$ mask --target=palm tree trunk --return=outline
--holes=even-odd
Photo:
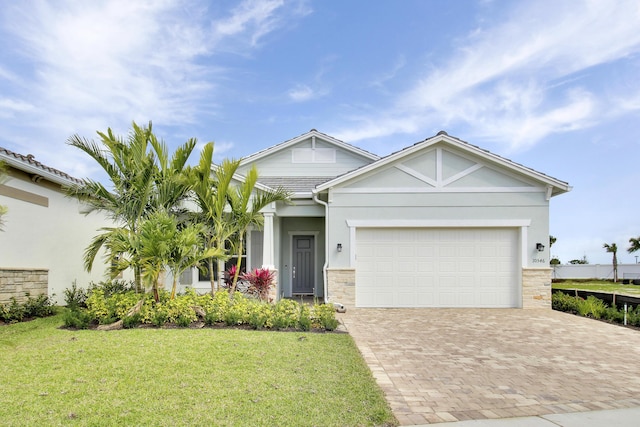
[[[177,288],[177,275],[174,271],[173,277],[172,290],[170,299],[172,300],[175,299]]]
[[[210,278],[211,294],[213,296],[214,296],[216,291],[215,287],[214,272],[214,258],[209,258],[208,261],[208,269]]]
[[[242,259],[242,255],[244,251],[243,239],[244,238],[240,237],[238,252],[237,257],[236,269],[232,283],[232,288],[231,286],[230,293],[232,294],[234,293],[236,289],[241,267]]]

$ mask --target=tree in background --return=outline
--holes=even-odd
[[[613,269],[614,282],[617,282],[618,277],[617,270],[618,265],[617,258],[617,251],[618,249],[616,243],[609,244],[605,243],[603,247],[608,253],[612,253],[613,257],[612,261]]]
[[[581,259],[579,259],[570,260],[569,263],[569,264],[578,265],[584,265],[589,264],[588,260],[585,254]]]
[[[640,237],[636,237],[638,238],[631,238],[629,239],[630,247],[627,249],[629,253],[632,253],[637,251],[640,250]]]

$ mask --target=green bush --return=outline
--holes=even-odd
[[[116,294],[122,293],[130,291],[136,291],[135,283],[131,281],[117,280],[112,280],[110,281],[102,281],[98,283],[90,283],[88,291],[89,294],[95,290],[95,289],[99,289],[106,297]]]
[[[7,323],[13,323],[20,322],[24,319],[26,311],[24,305],[20,304],[14,296],[10,298],[11,303],[3,306],[2,315],[2,320]]]
[[[85,329],[89,328],[92,320],[90,315],[84,310],[78,308],[76,309],[69,309],[64,312],[63,319],[63,323],[65,327],[70,328],[81,329]]]
[[[46,317],[55,314],[55,307],[51,303],[51,301],[47,295],[41,294],[34,298],[28,295],[27,296],[27,300],[23,303],[24,309],[24,317]]]
[[[328,331],[332,331],[336,329],[339,323],[335,316],[335,307],[331,304],[314,304],[311,318],[313,327],[322,328]]]
[[[272,304],[266,303],[256,302],[248,306],[247,318],[249,326],[255,329],[262,329],[266,327],[270,327],[272,322],[273,316]]]
[[[557,292],[552,295],[552,308],[555,310],[577,314],[578,312],[578,298],[566,294],[562,292]]]
[[[128,329],[134,328],[141,324],[142,322],[142,315],[139,313],[135,313],[129,316],[126,316],[122,319],[123,323],[123,328]]]
[[[299,317],[298,322],[298,328],[303,331],[309,331],[312,325],[311,314],[309,307],[305,305],[301,305]]]
[[[298,327],[297,326],[299,322],[301,304],[295,301],[286,299],[282,299],[275,304],[272,315],[272,327],[275,329],[285,329]]]
[[[594,319],[598,319],[602,318],[606,311],[607,305],[601,300],[591,295],[585,300],[580,298],[578,305],[578,313],[583,316],[593,317]]]
[[[71,287],[66,289],[63,291],[64,299],[66,306],[71,309],[80,308],[85,308],[86,306],[87,292],[84,288],[78,287],[76,281],[74,281]]]
[[[618,309],[618,308],[614,306],[612,307],[607,307],[603,315],[603,318],[612,322],[619,323],[623,323],[624,317],[624,313],[623,311]]]

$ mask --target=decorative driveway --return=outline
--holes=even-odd
[[[491,419],[619,408],[640,407],[640,330],[634,330],[551,310],[495,309],[351,309],[339,318],[351,334],[387,398],[394,413],[402,425],[423,424],[474,419]]]

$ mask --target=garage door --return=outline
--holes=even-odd
[[[518,254],[518,234],[516,229],[486,228],[437,229],[433,228],[357,228],[356,233],[356,306],[361,307],[521,307]]]

